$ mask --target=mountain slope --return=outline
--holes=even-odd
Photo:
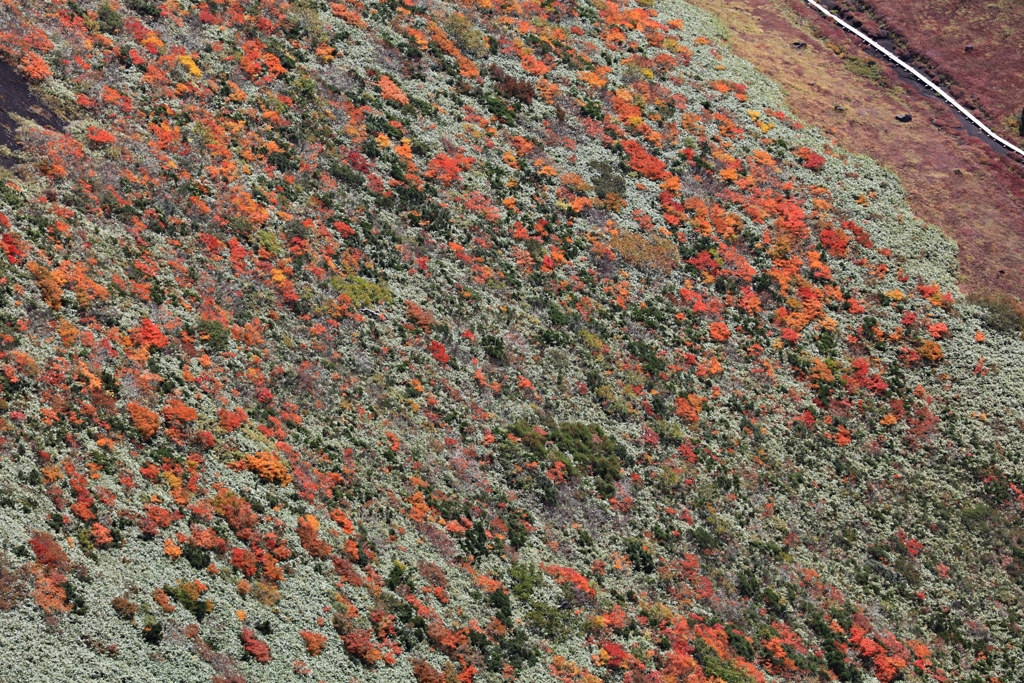
[[[24,122],[2,190],[2,425],[0,643],[17,678],[166,680],[671,681],[1010,679],[1020,667],[1020,599],[1024,560],[1019,442],[1022,342],[989,314],[958,302],[953,244],[911,216],[896,180],[869,160],[846,155],[784,113],[776,87],[727,52],[706,17],[680,2],[648,6],[606,3],[151,3],[135,0],[125,5],[9,6],[2,48],[49,108],[68,119],[62,131]]]

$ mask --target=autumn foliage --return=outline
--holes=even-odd
[[[150,439],[155,436],[161,424],[159,415],[155,412],[135,402],[131,402],[126,406],[133,426],[137,429],[144,439]]]
[[[232,468],[251,472],[264,481],[282,486],[288,485],[292,479],[290,471],[286,464],[274,453],[265,451],[246,455],[241,459],[230,464]]]
[[[20,60],[19,67],[22,72],[28,78],[35,81],[40,81],[51,77],[53,73],[47,63],[41,56],[34,52],[27,52]]]
[[[270,649],[266,642],[260,639],[253,630],[243,626],[241,634],[241,643],[246,653],[261,664],[267,664],[273,659],[270,653]]]
[[[168,679],[202,675],[222,683],[286,675],[447,683],[551,677],[563,683],[802,680],[1014,680],[1023,485],[1012,462],[1020,362],[1019,311],[1004,300],[964,306],[951,266],[954,248],[914,219],[892,177],[779,110],[774,89],[757,83],[706,18],[683,4],[408,0],[399,2],[8,3],[0,43],[15,89],[38,107],[33,123],[0,130],[15,156],[0,162],[0,512],[8,537],[0,551],[0,611],[13,630],[71,634],[46,664],[60,680],[84,676],[78,656],[130,681],[139,662]],[[3,653],[19,676],[22,653]]]

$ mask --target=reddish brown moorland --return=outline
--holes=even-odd
[[[890,31],[907,56],[915,57],[941,80],[947,81],[952,94],[964,103],[977,107],[979,115],[1000,135],[1009,136],[1011,142],[1022,139],[1019,133],[1019,116],[1024,105],[1024,4],[1007,0],[979,3],[956,0],[864,0],[858,3],[866,12],[869,26],[872,18]]]

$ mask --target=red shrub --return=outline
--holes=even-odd
[[[822,244],[832,256],[845,257],[850,239],[843,231],[839,230],[823,229],[820,233],[820,239]]]
[[[239,407],[231,411],[224,409],[219,410],[217,414],[220,427],[230,433],[237,429],[247,422],[249,418],[245,410]]]
[[[232,566],[242,572],[248,578],[255,576],[259,569],[259,561],[256,555],[249,550],[242,548],[232,548],[230,562]]]
[[[413,661],[413,675],[418,683],[444,683],[445,679],[444,675],[427,662],[423,660],[419,659]]]
[[[312,557],[323,558],[330,555],[331,548],[329,544],[319,538],[318,534],[319,528],[319,522],[314,515],[307,514],[299,517],[297,528],[297,535],[299,536],[302,547],[308,551]]]
[[[804,167],[814,171],[820,171],[824,166],[827,159],[806,147],[802,147],[794,151],[795,155],[800,158]]]
[[[246,652],[262,664],[269,663],[272,659],[268,645],[257,637],[254,631],[248,628],[243,628],[241,634],[241,642]]]
[[[251,536],[253,527],[260,521],[260,517],[253,511],[251,504],[236,494],[226,489],[222,489],[210,502],[215,512],[226,520],[229,527],[239,538],[246,539]]]
[[[89,140],[99,145],[106,145],[115,142],[115,138],[113,134],[103,129],[90,126],[88,129],[87,136]]]
[[[458,181],[461,173],[471,166],[475,159],[457,152],[451,155],[441,153],[429,162],[426,174],[428,178],[435,178],[441,181],[445,186],[449,186]]]
[[[373,641],[373,635],[371,631],[367,629],[357,629],[345,635],[341,636],[342,640],[349,655],[369,666],[373,666],[377,662],[381,660],[383,655],[379,649],[374,646]]]
[[[428,347],[431,354],[439,363],[448,364],[450,360],[450,358],[444,345],[436,340],[432,340]]]
[[[645,150],[641,144],[633,140],[626,140],[622,144],[629,157],[632,169],[643,176],[652,180],[659,181],[667,179],[671,174],[667,171],[665,163]]]
[[[170,340],[163,334],[162,330],[149,319],[143,319],[138,327],[129,334],[135,345],[148,347],[152,346],[161,349],[167,346]]]
[[[11,569],[4,558],[0,558],[0,612],[14,609],[26,598],[29,592],[28,588],[30,575],[26,566],[22,566],[15,569]]]
[[[69,559],[67,555],[61,548],[50,533],[36,531],[28,542],[36,556],[38,562],[51,568],[61,570],[66,570],[70,565]]]

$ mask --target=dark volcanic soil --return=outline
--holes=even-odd
[[[10,114],[29,119],[43,126],[56,129],[61,128],[61,122],[52,112],[48,110],[30,90],[27,82],[10,64],[0,61],[0,143],[13,151],[19,150],[20,146],[15,133],[18,123]],[[14,159],[0,154],[0,166],[9,167],[15,163]]]

